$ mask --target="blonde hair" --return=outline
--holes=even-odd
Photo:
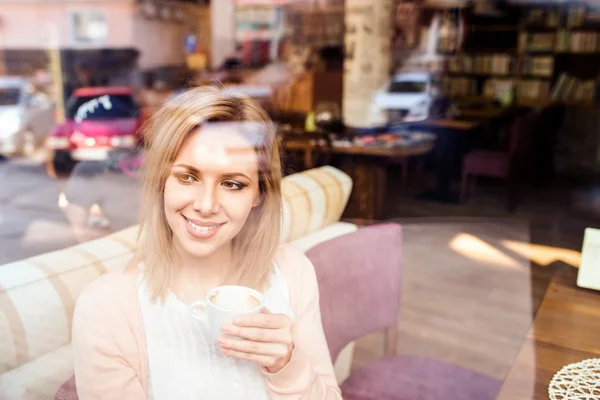
[[[273,258],[280,240],[280,231],[282,207],[281,192],[281,164],[274,127],[266,112],[254,101],[247,97],[233,94],[226,89],[207,87],[188,90],[165,104],[151,118],[145,130],[147,148],[142,193],[142,211],[137,254],[132,264],[145,263],[145,275],[152,299],[164,299],[171,284],[176,255],[172,241],[173,233],[167,221],[164,208],[164,193],[165,183],[183,142],[196,129],[208,122],[258,122],[261,128],[257,139],[255,130],[252,142],[258,157],[259,191],[262,203],[253,208],[243,228],[233,240],[233,268],[224,283],[244,285],[259,290],[264,288],[271,274]]]

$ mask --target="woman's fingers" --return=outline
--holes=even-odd
[[[227,334],[227,335],[249,340],[261,342],[288,343],[292,340],[291,336],[288,331],[277,329],[267,329],[251,327],[240,327],[226,323],[222,328],[223,333]]]
[[[281,357],[287,353],[287,346],[280,343],[273,343],[259,342],[250,340],[236,339],[222,337],[217,340],[217,343],[224,349],[259,355],[268,355]]]
[[[260,365],[268,368],[273,366],[277,364],[277,359],[273,356],[248,353],[238,351],[224,348],[222,348],[221,353],[226,356],[254,362]]]
[[[221,347],[221,353],[228,356],[255,362],[265,367],[271,372],[280,370],[290,361],[294,346],[292,332],[292,320],[284,314],[273,314],[267,312],[259,314],[243,315],[236,318],[232,324],[226,324],[222,326],[222,330],[225,334],[239,338],[221,337],[216,341]]]
[[[280,329],[289,327],[292,323],[289,317],[283,314],[260,313],[254,314],[241,315],[235,318],[233,322],[234,325],[240,327],[254,327],[270,329]]]

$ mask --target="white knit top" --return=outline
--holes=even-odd
[[[256,363],[224,356],[220,354],[219,349],[211,335],[205,313],[198,320],[191,317],[188,305],[182,302],[170,290],[164,303],[158,302],[152,304],[147,287],[143,279],[143,272],[140,266],[139,297],[146,338],[149,377],[148,390],[149,399],[156,400],[226,399],[228,400],[245,399],[261,400],[270,398],[266,386],[265,378]],[[289,297],[289,290],[278,266],[274,262],[273,272],[269,286],[264,293],[267,309],[273,313],[282,313],[294,319]]]

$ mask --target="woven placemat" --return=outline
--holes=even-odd
[[[548,392],[550,400],[600,400],[600,359],[589,359],[576,363],[567,365],[555,374],[552,379],[548,388]]]

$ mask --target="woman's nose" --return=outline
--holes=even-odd
[[[208,185],[201,185],[200,191],[198,189],[197,195],[193,203],[193,208],[197,211],[203,214],[207,215],[217,213],[219,210],[219,205],[218,198],[216,190]]]

